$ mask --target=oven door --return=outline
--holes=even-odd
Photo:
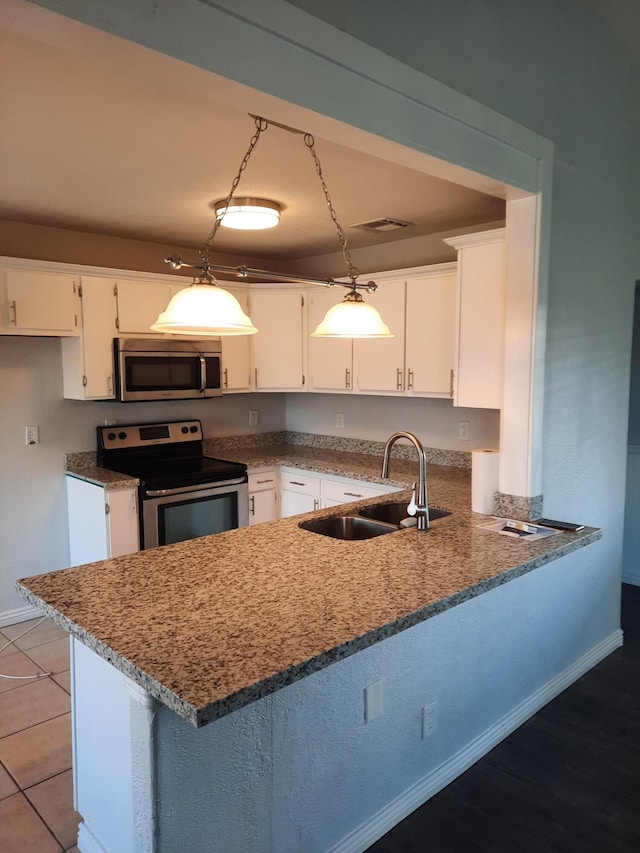
[[[218,354],[190,352],[142,352],[120,351],[118,355],[117,369],[119,399],[126,402],[171,399],[197,399],[221,395],[221,360]]]
[[[146,549],[209,535],[248,525],[248,489],[246,477],[210,484],[204,484],[166,489],[141,489],[141,548]]]

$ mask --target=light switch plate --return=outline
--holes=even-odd
[[[381,679],[364,689],[364,718],[365,724],[369,723],[383,714],[383,680]]]

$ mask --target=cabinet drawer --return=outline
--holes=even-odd
[[[248,491],[251,492],[263,491],[269,489],[274,489],[277,484],[277,475],[275,470],[269,470],[271,471],[251,472],[248,475]]]
[[[305,472],[293,472],[281,471],[281,489],[293,492],[310,495],[319,496],[321,492],[321,478],[309,475]]]
[[[384,488],[377,488],[373,486],[358,482],[354,483],[347,483],[330,480],[325,480],[323,495],[326,500],[337,501],[343,503],[377,496],[386,492]]]

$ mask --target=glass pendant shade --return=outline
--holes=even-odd
[[[235,199],[226,208],[224,201],[216,203],[215,212],[221,226],[241,230],[261,230],[274,227],[279,224],[280,214],[280,206],[274,202],[253,198]]]
[[[330,308],[311,336],[316,337],[351,338],[387,338],[394,336],[382,319],[378,311],[372,306],[361,300],[351,300],[345,296],[345,300]]]
[[[196,281],[192,285],[178,291],[172,298],[167,307],[150,328],[155,332],[202,336],[215,336],[250,335],[258,332],[236,298],[229,292],[213,284],[201,284]]]

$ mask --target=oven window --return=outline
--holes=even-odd
[[[234,529],[238,526],[237,491],[210,497],[168,503],[158,507],[159,537],[159,545],[169,544]]]
[[[200,390],[200,360],[198,356],[175,357],[163,356],[143,356],[127,355],[125,360],[126,380],[126,387],[128,392],[163,390]]]

